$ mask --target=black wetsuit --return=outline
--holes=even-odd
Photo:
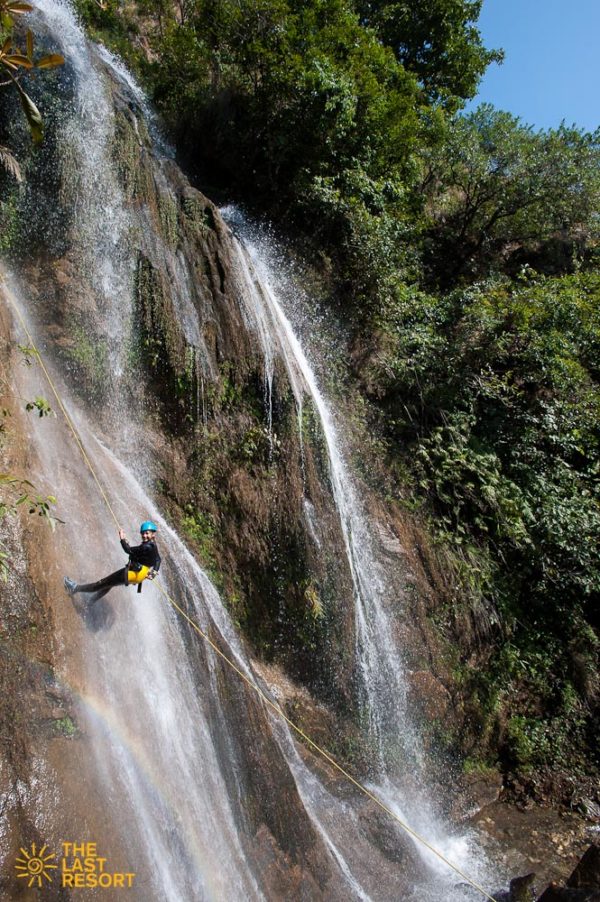
[[[111,588],[120,585],[128,585],[128,570],[138,572],[142,565],[158,571],[160,567],[161,559],[154,540],[150,540],[132,548],[125,539],[121,539],[121,544],[124,550],[129,556],[129,562],[127,566],[118,570],[104,578],[94,583],[76,586],[74,593],[95,593],[91,601],[96,601],[108,593]]]

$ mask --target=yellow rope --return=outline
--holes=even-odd
[[[314,741],[295,723],[290,719],[279,705],[275,702],[228,657],[187,613],[181,608],[160,583],[156,583],[157,588],[169,603],[210,646],[213,650],[262,699],[265,704],[282,717],[291,729],[360,791],[389,815],[400,825],[402,829],[420,843],[491,902],[497,902],[492,896],[458,867],[450,861],[421,835],[407,824],[389,807],[348,772],[325,750]],[[0,274],[0,280],[5,286],[5,293],[17,316],[40,363],[41,367],[87,466],[91,473],[113,519],[119,529],[120,525],[75,428],[68,414],[23,318],[10,292],[6,288],[4,280]]]

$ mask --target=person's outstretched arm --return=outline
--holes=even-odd
[[[123,529],[119,529],[119,536],[122,547],[126,554],[130,555],[132,550],[126,538],[125,533]]]

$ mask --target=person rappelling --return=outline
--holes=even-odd
[[[147,579],[153,580],[158,573],[162,561],[155,542],[157,527],[152,521],[146,521],[139,526],[142,542],[139,546],[130,546],[122,529],[119,530],[119,538],[123,549],[129,556],[128,564],[122,568],[94,583],[80,585],[68,577],[64,578],[65,590],[72,596],[78,593],[92,593],[91,604],[104,596],[115,586],[137,584],[140,593],[143,581]]]

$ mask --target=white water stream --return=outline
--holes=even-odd
[[[225,704],[218,660],[205,646],[190,656],[190,644],[202,641],[180,625],[176,613],[162,602],[155,587],[146,585],[142,596],[109,597],[81,621],[85,634],[86,686],[80,713],[92,738],[96,759],[118,831],[139,857],[135,869],[147,875],[144,900],[235,900],[267,898],[239,820],[244,788],[242,775],[236,776],[235,736],[228,735],[234,716],[224,717],[218,707]],[[100,63],[87,44],[69,6],[56,0],[41,0],[37,5],[46,27],[74,68],[77,106],[62,132],[63,160],[72,164],[78,197],[72,239],[77,242],[83,272],[94,287],[97,320],[107,338],[114,377],[114,413],[110,447],[97,435],[93,414],[71,400],[69,408],[103,484],[108,487],[119,518],[127,525],[150,517],[159,523],[166,562],[162,575],[167,591],[187,606],[203,629],[216,634],[239,668],[252,677],[251,665],[214,587],[173,530],[164,521],[144,486],[151,482],[143,455],[135,457],[144,439],[134,411],[121,409],[119,385],[126,377],[126,334],[131,315],[135,256],[133,238],[147,227],[148,221],[130,211],[120,190],[110,147],[113,125],[112,101]],[[413,798],[407,797],[398,762],[421,768],[418,742],[406,717],[406,685],[386,600],[385,578],[376,563],[369,532],[345,459],[335,419],[284,310],[285,284],[270,263],[265,247],[254,239],[238,215],[231,217],[245,242],[237,248],[243,309],[264,350],[268,410],[271,405],[275,358],[283,357],[301,418],[303,397],[310,396],[321,421],[329,456],[331,481],[354,585],[357,650],[367,723],[379,749],[379,778],[373,788],[408,823],[472,876],[485,881],[485,864],[468,836],[453,837],[437,821],[419,779]],[[365,833],[360,797],[346,800],[328,790],[308,767],[284,724],[270,713],[268,743],[285,762],[333,877],[323,898],[388,900],[396,897],[394,887],[411,863],[382,856]],[[82,536],[93,536],[94,546],[116,550],[115,570],[120,564],[115,529],[61,420],[47,418],[30,433],[44,467],[39,479],[52,487],[68,517],[57,546],[78,580],[96,579]],[[424,866],[412,874],[414,889],[404,898],[432,902],[462,899],[455,874],[418,846]],[[185,333],[196,354],[202,356],[201,332],[190,296],[189,267],[154,236],[155,250],[177,282]],[[24,368],[17,376],[21,395],[39,394],[33,372]],[[15,276],[11,289],[23,312],[31,308],[27,290]],[[141,106],[143,96],[120,64],[115,72]],[[389,759],[384,748],[391,735],[402,751]],[[66,399],[69,394],[59,372],[53,373]],[[116,66],[112,56],[101,54],[105,65]],[[315,529],[307,507],[307,528]],[[42,354],[46,343],[36,334]],[[29,319],[35,335],[35,315]]]

